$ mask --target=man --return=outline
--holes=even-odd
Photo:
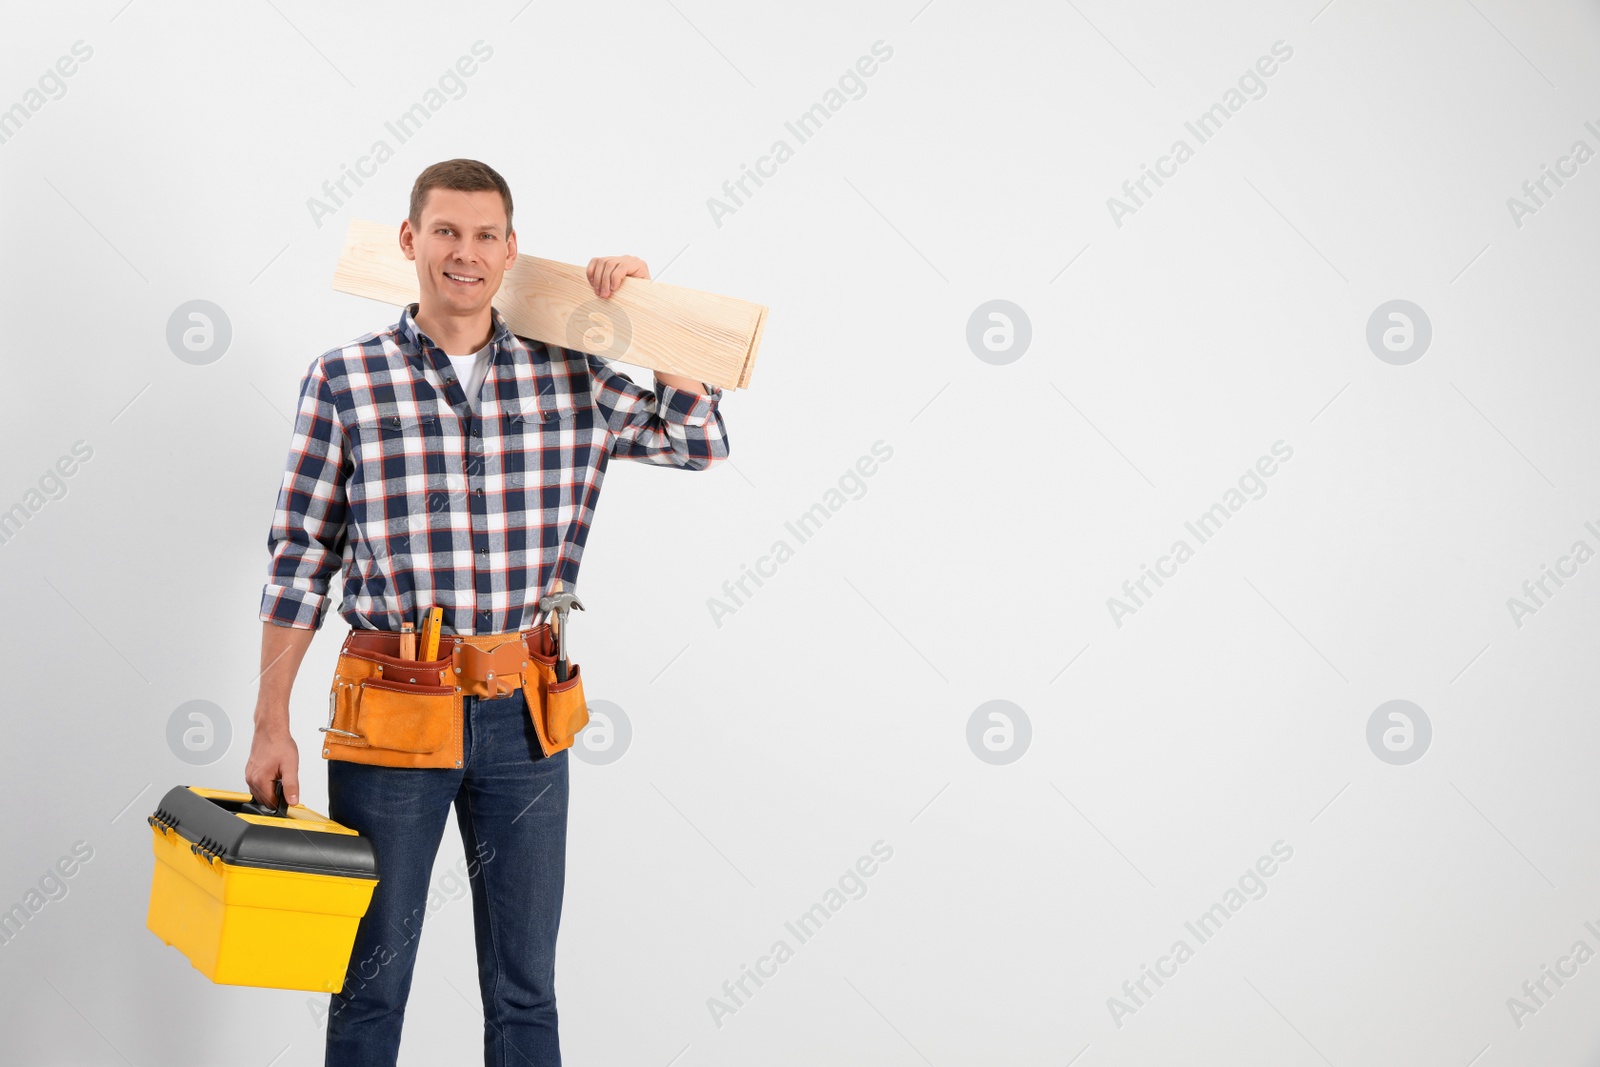
[[[729,454],[716,387],[658,372],[655,392],[644,390],[601,358],[513,336],[491,301],[517,254],[510,190],[501,175],[481,162],[457,158],[427,167],[414,184],[399,243],[416,267],[421,294],[393,326],[326,352],[311,364],[301,383],[297,420],[268,541],[272,559],[260,606],[262,671],[246,780],[256,800],[273,804],[276,778],[288,803],[298,803],[298,753],[289,728],[289,699],[295,674],[329,606],[329,579],[345,564],[340,614],[353,630],[396,632],[438,605],[448,641],[512,638],[536,625],[539,601],[557,579],[572,587],[609,457],[698,471]],[[521,689],[503,696],[496,687],[461,697],[461,759],[455,767],[382,766],[329,760],[329,816],[373,840],[381,878],[358,930],[344,987],[328,1005],[326,1062],[344,1067],[395,1063],[433,863],[449,809],[454,805],[470,871],[487,1064],[560,1064],[553,971],[564,878],[569,753],[543,751]],[[599,299],[609,299],[628,277],[650,277],[642,260],[625,256],[593,259],[586,273]]]

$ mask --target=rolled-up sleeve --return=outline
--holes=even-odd
[[[345,437],[321,358],[317,360],[302,379],[295,427],[267,541],[270,554],[269,577],[264,587],[259,613],[261,621],[297,628],[320,629],[330,603],[329,582],[341,565],[346,543],[347,508],[346,487],[350,471]]]
[[[701,394],[675,388],[657,380],[654,393],[639,386],[600,357],[586,353],[593,397],[607,420],[611,435],[610,455],[689,470],[703,470],[729,455],[728,437],[718,405],[724,390],[715,387]]]

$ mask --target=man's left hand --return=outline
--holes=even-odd
[[[600,298],[608,300],[622,284],[626,277],[650,278],[647,266],[643,260],[632,256],[597,257],[589,262],[586,272],[589,282]],[[655,377],[660,382],[686,392],[701,394],[711,393],[711,389],[703,382],[684,376],[657,371]]]
[[[643,260],[633,256],[614,256],[593,258],[587,266],[587,278],[599,297],[607,300],[619,288],[626,277],[650,278],[647,266]]]

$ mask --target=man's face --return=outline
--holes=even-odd
[[[450,315],[470,315],[488,308],[516,254],[516,235],[507,235],[504,202],[495,190],[462,191],[436,188],[429,190],[420,215],[420,226],[413,231],[408,218],[401,225],[401,247],[409,259],[416,261],[422,305]]]

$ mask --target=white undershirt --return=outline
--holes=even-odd
[[[460,385],[465,393],[470,408],[476,414],[479,410],[479,395],[488,370],[493,341],[475,353],[461,356],[446,354],[446,358],[451,362]]]

